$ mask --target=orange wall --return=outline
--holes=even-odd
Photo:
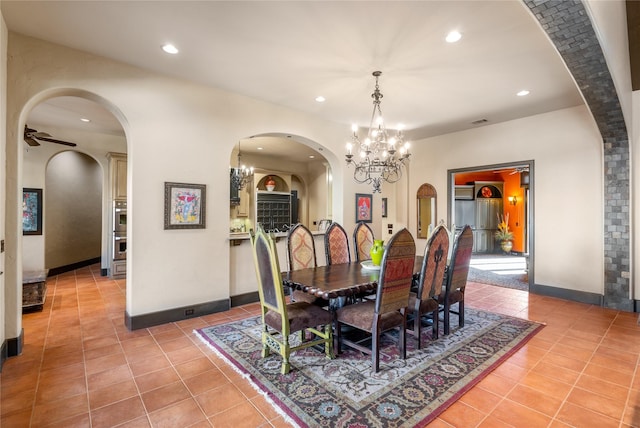
[[[505,215],[509,213],[509,229],[514,233],[513,246],[512,251],[523,252],[525,243],[524,236],[525,231],[524,202],[524,189],[520,187],[520,174],[498,173],[494,173],[490,171],[482,172],[461,173],[455,174],[455,185],[461,185],[477,181],[503,181],[503,211]],[[510,196],[516,196],[518,203],[514,206],[510,204],[508,198]]]

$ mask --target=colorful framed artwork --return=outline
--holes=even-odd
[[[356,217],[355,221],[356,223],[361,221],[367,223],[372,223],[372,194],[356,194]]]
[[[164,214],[164,229],[204,229],[206,224],[205,221],[206,196],[206,185],[165,182],[165,192],[164,197],[165,201]]]
[[[23,235],[42,235],[42,189],[30,188],[23,188],[23,216],[22,221],[23,225]]]
[[[385,218],[387,217],[387,205],[388,201],[387,198],[382,198],[382,217]]]

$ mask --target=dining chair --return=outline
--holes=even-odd
[[[258,226],[257,233],[251,235],[251,241],[257,278],[262,320],[262,357],[266,358],[272,350],[282,356],[281,374],[287,374],[290,369],[290,356],[292,352],[313,346],[324,344],[325,353],[327,358],[333,358],[332,314],[316,305],[303,302],[286,303],[280,270],[277,252],[273,239]],[[291,343],[292,334],[299,331],[312,333],[309,341],[306,334],[300,334],[300,342],[296,345]]]
[[[473,245],[473,234],[470,226],[466,225],[455,239],[450,263],[448,267],[444,289],[441,293],[438,300],[443,307],[444,315],[444,334],[448,335],[450,331],[450,312],[457,313],[459,318],[459,327],[464,327],[464,297]],[[451,311],[451,306],[456,304],[458,302],[458,312]]]
[[[399,329],[398,339],[401,358],[406,359],[406,315],[413,272],[416,249],[414,240],[411,233],[405,227],[390,239],[382,260],[375,300],[368,300],[364,302],[345,306],[337,310],[335,315],[338,344],[338,353],[340,353],[343,344],[372,356],[372,368],[375,373],[379,371],[380,342],[382,333],[395,328]],[[370,334],[363,340],[350,340],[344,337],[342,330],[343,324]],[[364,346],[363,341],[371,339],[371,347]]]
[[[437,340],[439,328],[439,307],[438,298],[442,291],[446,265],[446,258],[449,246],[449,235],[446,228],[441,225],[435,228],[427,242],[421,267],[417,281],[417,291],[410,293],[409,299],[408,314],[413,316],[413,327],[409,326],[407,331],[417,339],[417,348],[421,350],[421,335],[422,319],[424,315],[432,314],[432,338]]]
[[[351,257],[347,234],[343,227],[339,223],[333,222],[328,227],[325,233],[325,241],[326,259],[327,265],[346,263],[351,263]]]
[[[366,223],[362,222],[358,222],[355,228],[353,236],[355,257],[358,262],[367,260],[371,260],[370,250],[373,245],[374,237],[373,231],[371,229]]]
[[[317,265],[314,239],[310,230],[301,223],[298,223],[288,230],[287,241],[287,250],[288,266],[290,271],[308,268],[315,268]],[[327,300],[316,297],[301,290],[292,290],[291,295],[292,301],[304,301],[310,303],[319,304],[323,306],[329,303]]]

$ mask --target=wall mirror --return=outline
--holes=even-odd
[[[417,237],[425,239],[429,237],[429,230],[435,228],[437,215],[436,211],[437,193],[435,189],[431,184],[425,183],[420,186],[417,192]]]

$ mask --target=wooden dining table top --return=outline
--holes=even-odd
[[[285,272],[281,273],[284,285],[328,300],[367,292],[375,291],[377,287],[380,271],[364,268],[361,263],[356,261],[349,263],[328,265]],[[422,256],[417,256],[413,272],[419,272],[422,262]]]

